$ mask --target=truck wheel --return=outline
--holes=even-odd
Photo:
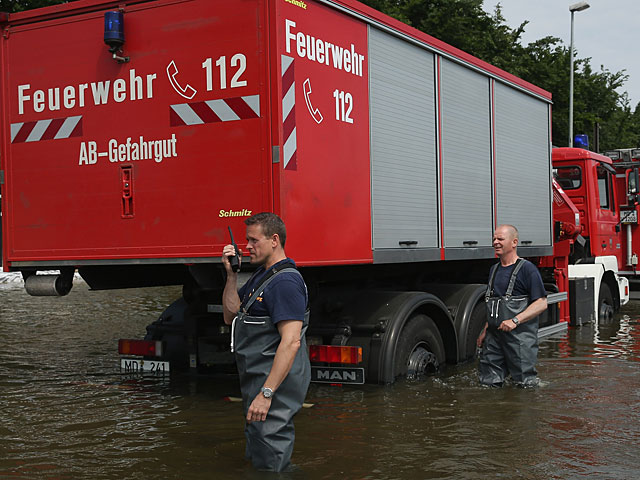
[[[464,359],[471,359],[476,356],[477,348],[477,340],[485,325],[487,320],[486,317],[486,307],[484,302],[480,302],[474,307],[467,329],[464,355]]]
[[[168,360],[172,363],[171,367],[186,368],[189,366],[189,362],[187,338],[185,330],[186,326],[186,313],[188,309],[188,305],[184,298],[179,298],[170,305],[165,310],[158,319],[146,327],[147,332],[144,338],[146,340],[161,340],[165,342],[164,359]]]
[[[437,372],[445,361],[445,351],[443,342],[436,324],[427,315],[419,314],[412,317],[404,327],[397,344],[394,365],[394,377],[403,376],[411,378],[426,374],[432,374]]]
[[[607,324],[612,322],[615,309],[614,306],[613,296],[612,295],[609,286],[603,282],[600,287],[599,297],[598,304],[598,322],[602,324]]]

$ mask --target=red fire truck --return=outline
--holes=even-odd
[[[622,246],[621,251],[617,253],[618,261],[620,267],[619,274],[632,278],[637,275],[638,255],[635,251],[640,243],[640,231],[638,227],[638,213],[640,198],[640,179],[639,175],[640,165],[640,149],[631,149],[627,148],[604,152],[604,155],[612,159],[612,165],[615,170],[615,181],[612,188],[620,201],[620,219],[617,224],[617,231],[622,230],[620,241]]]
[[[146,341],[121,341],[120,352],[138,359],[123,359],[124,369],[190,368],[196,370],[235,371],[220,305],[225,276],[219,259],[230,228],[241,238],[244,218],[263,210],[282,216],[288,228],[287,254],[296,261],[310,290],[311,320],[308,337],[315,381],[338,383],[391,382],[398,376],[424,373],[474,357],[477,336],[484,323],[484,283],[495,256],[490,241],[496,224],[511,223],[520,229],[520,254],[538,262],[548,289],[550,308],[540,321],[545,333],[565,327],[570,318],[587,321],[628,301],[628,281],[620,277],[612,249],[593,249],[606,239],[598,218],[585,229],[591,210],[575,207],[573,193],[552,182],[550,123],[551,94],[353,0],[118,0],[83,0],[1,17],[1,37],[3,257],[5,270],[22,272],[29,294],[67,294],[76,270],[93,290],[183,284],[183,294],[149,327]],[[609,172],[611,162],[598,156],[597,167]],[[610,211],[612,230],[618,212]],[[584,247],[576,260],[575,243]]]
[[[554,180],[554,219],[556,223],[556,242],[554,248],[554,256],[539,259],[539,266],[555,267],[563,274],[557,275],[557,285],[566,284],[570,299],[569,303],[571,320],[576,324],[587,323],[598,319],[609,321],[618,306],[628,301],[628,279],[620,276],[636,274],[624,267],[625,261],[632,262],[632,255],[628,253],[626,259],[623,253],[626,249],[624,236],[621,232],[621,224],[632,220],[629,213],[637,208],[636,194],[638,182],[638,170],[630,169],[621,176],[627,179],[621,181],[610,157],[579,148],[554,148],[552,153]],[[573,280],[570,284],[559,279],[564,275]]]

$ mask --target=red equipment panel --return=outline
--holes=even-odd
[[[288,227],[287,251],[298,263],[307,265],[365,263],[372,262],[369,141],[369,110],[367,24],[315,2],[278,1],[277,27],[278,31],[279,67],[281,78],[281,175],[280,197],[281,213]]]
[[[3,40],[3,81],[5,117],[3,163],[6,179],[5,250],[8,261],[108,259],[217,256],[228,241],[227,225],[232,225],[239,240],[244,236],[243,218],[272,207],[271,182],[270,121],[267,65],[268,41],[265,24],[266,6],[262,1],[229,2],[225,0],[157,2],[124,7],[125,42],[121,56],[130,56],[130,62],[118,63],[103,42],[104,10],[11,27],[9,36]]]

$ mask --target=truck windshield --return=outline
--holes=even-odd
[[[558,167],[553,169],[554,176],[556,180],[564,190],[569,190],[580,188],[582,181],[582,172],[580,167],[576,166],[568,166],[564,167]]]

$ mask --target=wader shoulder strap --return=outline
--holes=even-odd
[[[289,264],[278,270],[273,269],[254,291],[247,301],[241,307],[241,311],[246,314],[251,306],[262,293],[266,287],[279,273],[288,271],[292,272],[296,272],[298,275],[302,276],[298,270],[294,267]]]
[[[515,284],[517,275],[520,269],[524,266],[525,260],[521,258],[519,258],[516,263],[516,265],[513,270],[510,279],[507,290],[505,294],[506,297],[510,297],[512,294]]]
[[[507,290],[505,294],[507,297],[511,296],[513,289],[515,285],[516,278],[519,271],[524,265],[525,260],[519,257],[510,277],[510,279]],[[495,277],[497,270],[501,263],[498,262],[491,267],[489,278],[489,282],[487,288],[485,296],[488,298],[492,296]]]
[[[491,297],[492,293],[495,276],[496,273],[499,265],[499,263],[497,263],[492,266],[490,270],[489,281],[487,287],[486,293],[485,295],[487,299]]]

